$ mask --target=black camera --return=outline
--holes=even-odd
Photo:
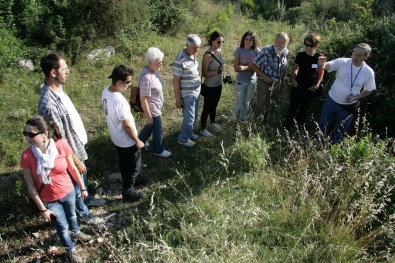
[[[232,84],[233,80],[232,82],[232,79],[230,75],[226,75],[223,79],[224,84],[225,83]]]

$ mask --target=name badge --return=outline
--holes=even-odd
[[[318,68],[317,64],[312,64],[312,68]]]

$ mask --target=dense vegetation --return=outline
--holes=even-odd
[[[130,205],[120,205],[114,200],[105,208],[114,213],[126,212],[127,221],[110,229],[111,234],[95,233],[106,238],[104,244],[84,248],[84,253],[94,261],[159,262],[349,262],[359,261],[381,262],[394,260],[395,231],[394,226],[394,163],[392,138],[395,134],[395,75],[392,69],[395,59],[394,1],[386,0],[282,0],[197,1],[187,0],[72,0],[0,0],[0,121],[2,125],[0,132],[0,172],[4,174],[17,171],[20,153],[27,145],[21,133],[25,120],[36,113],[38,95],[43,76],[39,71],[28,72],[19,68],[16,63],[23,58],[32,59],[37,68],[40,56],[52,51],[61,52],[67,57],[71,70],[70,78],[65,87],[81,115],[90,137],[88,146],[90,177],[101,181],[110,171],[117,171],[115,151],[110,142],[99,100],[100,92],[108,83],[107,76],[116,63],[130,64],[137,72],[143,65],[143,54],[149,46],[157,46],[165,52],[165,64],[161,72],[166,81],[164,121],[165,143],[174,153],[170,160],[159,160],[146,151],[143,156],[147,167],[144,172],[151,180],[151,185],[145,191],[149,198],[139,205],[139,213]],[[290,49],[293,55],[302,47],[303,34],[314,31],[323,37],[322,51],[331,59],[350,55],[353,45],[367,41],[373,48],[373,55],[367,63],[376,71],[377,91],[364,102],[352,136],[339,146],[332,146],[316,140],[316,119],[321,108],[322,99],[315,104],[309,124],[307,138],[288,134],[281,127],[287,105],[287,93],[283,96],[266,129],[257,128],[252,119],[242,124],[231,121],[234,87],[226,84],[219,108],[223,131],[213,138],[202,138],[193,150],[177,146],[176,139],[180,126],[181,114],[174,106],[171,83],[171,64],[176,53],[183,47],[185,35],[194,32],[203,37],[216,28],[225,34],[224,56],[231,65],[233,52],[244,32],[251,29],[257,31],[261,46],[272,44],[274,33],[287,30],[291,37]],[[22,209],[25,201],[21,179],[9,183],[1,195],[2,247],[0,261],[31,259],[30,231],[41,220]],[[87,61],[86,55],[89,50],[110,45],[115,47],[116,55],[96,62]],[[328,73],[324,81],[328,89],[335,75]],[[135,115],[140,128],[144,121],[139,115]]]

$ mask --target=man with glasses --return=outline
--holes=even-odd
[[[322,109],[319,125],[324,134],[329,134],[331,143],[338,143],[342,141],[344,136],[353,120],[354,114],[358,112],[361,99],[370,95],[376,88],[374,73],[373,69],[364,62],[369,58],[371,51],[371,47],[365,43],[360,43],[353,49],[352,58],[340,58],[327,62],[327,58],[322,56],[319,58],[318,67],[326,70],[330,72],[336,71],[336,78],[329,91]]]
[[[279,97],[284,80],[286,67],[288,66],[288,57],[289,53],[287,46],[289,42],[289,38],[288,34],[284,32],[281,32],[276,35],[274,44],[269,46],[264,47],[252,61],[250,64],[251,68],[257,73],[258,80],[257,81],[257,103],[255,113],[256,119],[262,120],[263,123],[267,122],[267,118],[269,106]]]
[[[199,71],[199,62],[196,56],[201,44],[201,40],[199,36],[195,34],[187,35],[186,42],[186,47],[177,55],[172,69],[173,73],[173,85],[176,102],[176,106],[178,109],[182,109],[183,115],[183,120],[181,130],[178,139],[178,143],[185,146],[190,147],[194,146],[195,144],[194,140],[200,137],[193,132],[197,117],[199,108],[199,101],[201,85],[201,81]]]
[[[113,80],[111,85],[103,90],[101,96],[102,104],[106,117],[107,126],[109,131],[112,142],[115,144],[118,153],[120,170],[122,179],[122,197],[124,201],[136,201],[144,196],[141,193],[135,190],[134,186],[140,171],[141,163],[141,150],[144,146],[144,144],[138,137],[136,126],[129,104],[121,92],[127,89],[131,82],[133,70],[123,65],[118,65],[113,69],[112,74],[108,77]]]
[[[84,161],[88,159],[85,148],[88,138],[80,116],[71,100],[64,91],[62,85],[66,82],[69,72],[68,66],[64,58],[57,54],[49,54],[42,58],[40,64],[42,70],[46,77],[45,82],[41,89],[38,105],[38,113],[47,119],[56,123],[63,137],[71,147],[73,151],[72,155],[75,163],[84,180],[85,186],[88,186],[87,171]],[[90,195],[83,201],[81,197],[81,191],[87,191],[87,189],[80,189],[77,183],[73,181],[75,187],[76,197],[76,205],[77,213],[83,221],[92,224],[97,224],[103,221],[102,218],[90,216],[89,211],[87,206],[98,206],[106,204],[104,199],[93,199]]]

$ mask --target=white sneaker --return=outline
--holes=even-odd
[[[189,147],[193,147],[196,143],[188,139],[188,141],[184,143],[183,143],[179,141],[178,142],[179,144]]]
[[[199,135],[198,135],[194,133],[193,132],[190,139],[195,140],[199,138]]]
[[[171,152],[166,150],[163,150],[162,153],[159,154],[155,153],[153,154],[155,155],[163,158],[167,158],[171,156]]]
[[[221,126],[215,123],[211,123],[210,126],[216,131],[220,131],[221,130]]]
[[[148,149],[150,145],[148,141],[146,141],[144,145],[144,149],[148,150],[146,149]]]
[[[206,129],[203,129],[205,130],[201,130],[200,133],[202,136],[209,137],[214,135],[211,133]]]

